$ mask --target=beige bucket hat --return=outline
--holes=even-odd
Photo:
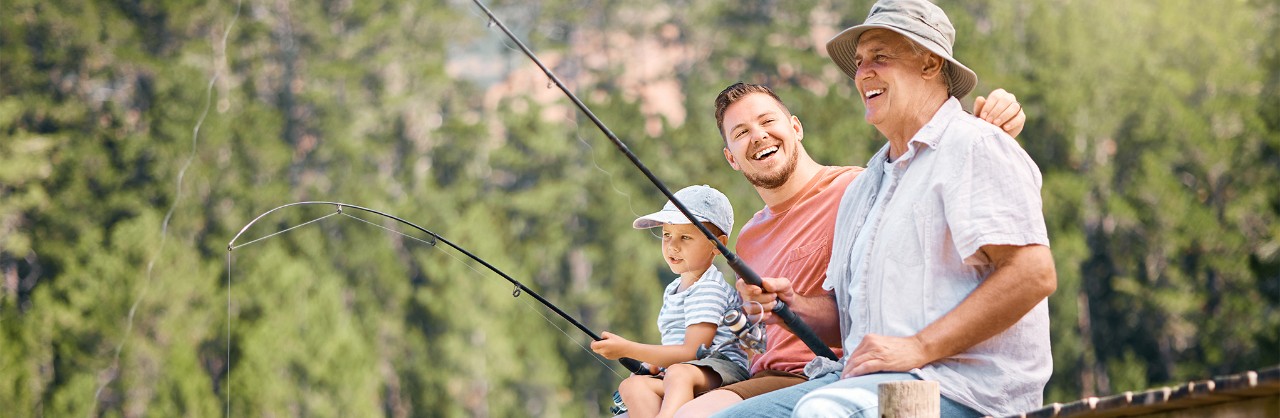
[[[882,0],[875,3],[863,24],[846,29],[827,42],[827,50],[830,57],[849,77],[854,78],[857,70],[854,59],[858,40],[862,33],[871,29],[888,29],[905,36],[914,42],[945,59],[949,63],[943,70],[947,78],[950,95],[959,98],[965,97],[976,86],[977,76],[974,72],[954,58],[952,53],[955,36],[955,30],[945,13],[937,6],[925,0]]]

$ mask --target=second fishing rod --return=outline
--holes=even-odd
[[[489,8],[479,0],[472,1],[483,10],[493,24],[502,30],[506,36],[516,44],[522,52],[536,64],[548,77],[605,135],[652,183],[657,189],[709,239],[713,242],[726,260],[730,268],[748,284],[762,287],[763,283],[759,275],[726,246],[717,239],[713,232],[699,222],[686,206],[678,200],[665,184],[653,174],[625,144],[572,92],[565,85],[520,39],[513,34],[499,18],[495,16]],[[772,311],[785,325],[817,355],[837,361],[837,356],[798,315],[791,311],[780,298]]]

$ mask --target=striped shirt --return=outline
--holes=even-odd
[[[696,282],[683,291],[679,291],[680,282],[679,278],[671,282],[664,291],[663,304],[657,320],[657,324],[661,333],[663,345],[680,345],[684,343],[686,328],[691,325],[702,323],[711,323],[717,325],[716,335],[713,339],[712,346],[736,338],[727,326],[720,325],[721,317],[730,310],[740,309],[742,302],[738,292],[727,283],[715,265],[711,265]],[[745,369],[747,364],[746,353],[736,344],[728,344],[720,353]]]

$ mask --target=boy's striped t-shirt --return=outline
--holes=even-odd
[[[742,302],[736,290],[725,281],[715,265],[711,265],[696,282],[683,291],[678,292],[680,282],[679,278],[671,282],[664,291],[663,303],[657,322],[662,338],[662,345],[681,345],[684,341],[686,328],[691,325],[701,323],[712,323],[718,327],[712,343],[712,347],[735,337],[727,326],[720,325],[721,317],[730,310],[740,309]],[[746,369],[747,357],[744,351],[736,344],[729,344],[719,352]]]

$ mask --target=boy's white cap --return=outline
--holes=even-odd
[[[717,227],[727,236],[731,235],[734,219],[732,207],[727,197],[717,190],[706,185],[694,185],[682,189],[676,192],[675,196],[695,217],[699,222],[709,222]],[[633,227],[637,229],[646,229],[669,224],[691,224],[690,220],[669,200],[664,206],[662,210],[636,219],[633,223]]]

